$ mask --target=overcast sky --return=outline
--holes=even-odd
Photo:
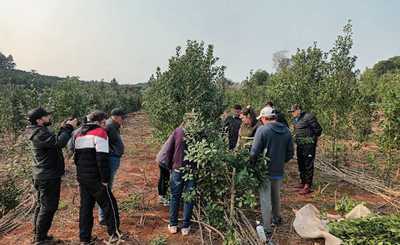
[[[230,0],[65,0],[0,0],[0,52],[13,55],[18,69],[29,70],[34,69],[43,74],[64,76],[74,75],[86,80],[98,80],[103,78],[107,81],[114,77],[122,83],[146,82],[158,65],[163,69],[167,66],[168,58],[174,54],[176,45],[184,45],[187,39],[202,40],[215,46],[215,53],[220,59],[220,64],[227,66],[226,76],[238,82],[244,79],[251,69],[255,70],[260,68],[272,71],[272,53],[281,50],[287,50],[293,53],[298,48],[305,48],[315,41],[325,50],[330,49],[348,18],[353,20],[354,44],[353,53],[358,56],[357,67],[362,69],[384,59],[400,54],[400,1],[394,0],[302,0],[278,0],[274,1],[260,0],[235,1]]]

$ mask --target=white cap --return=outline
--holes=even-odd
[[[258,120],[262,117],[268,117],[266,118],[276,117],[276,114],[274,108],[267,106],[268,107],[264,107],[261,111],[260,114],[257,118]]]

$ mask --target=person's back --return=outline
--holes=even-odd
[[[33,167],[33,179],[52,179],[61,177],[64,173],[64,159],[61,148],[65,146],[71,136],[72,130],[73,132],[73,127],[68,125],[60,129],[60,133],[56,135],[47,128],[47,127],[35,125],[30,125],[27,129],[28,136],[32,143],[31,144],[34,162]]]
[[[109,178],[110,172],[108,165],[108,143],[107,132],[102,128],[96,124],[92,123],[89,123],[84,125],[79,133],[75,139],[75,163],[77,167],[77,177],[79,182],[92,182],[101,181],[107,183]],[[104,164],[97,164],[102,163]]]
[[[283,176],[284,163],[290,160],[293,154],[293,150],[292,139],[291,134],[289,130],[284,124],[277,122],[273,122],[259,128],[257,131],[254,143],[252,149],[252,154],[256,154],[256,152],[264,152],[266,157],[268,158],[268,176]]]
[[[105,125],[107,114],[101,111],[94,111],[87,116],[88,122],[80,130],[76,136],[75,141],[75,153],[74,158],[77,169],[77,177],[80,189],[79,235],[81,244],[93,244],[95,238],[91,236],[93,225],[93,209],[96,202],[105,213],[105,224],[107,227],[107,231],[110,236],[110,243],[119,240],[121,236],[119,229],[119,215],[117,202],[110,187],[110,179],[111,173],[109,165],[109,145],[107,133],[105,129]]]
[[[250,162],[255,165],[260,154],[266,155],[268,166],[267,175],[260,186],[260,203],[263,225],[268,237],[271,238],[272,234],[272,230],[271,223],[278,225],[283,221],[280,215],[280,189],[282,184],[284,173],[284,163],[290,160],[293,155],[293,147],[291,135],[289,129],[284,124],[277,122],[277,115],[272,107],[266,106],[261,110],[259,118],[264,126],[257,129],[255,137],[250,154]]]
[[[112,155],[114,155],[120,157],[124,154],[124,146],[121,135],[120,134],[120,125],[115,122],[114,122],[112,118],[109,118],[106,122],[106,129],[109,137],[110,153]]]

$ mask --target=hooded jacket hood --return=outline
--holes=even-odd
[[[94,123],[87,123],[83,125],[80,131],[81,136],[82,135],[85,135],[90,131],[92,130],[101,127],[98,124]]]
[[[272,122],[274,123],[270,123],[269,126],[275,133],[279,134],[283,134],[287,133],[287,126],[281,123],[277,122]]]

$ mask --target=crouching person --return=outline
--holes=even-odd
[[[82,126],[80,130],[76,135],[74,141],[75,154],[74,158],[77,169],[77,177],[80,189],[80,206],[79,229],[79,235],[81,244],[94,244],[95,240],[92,236],[93,220],[93,208],[97,202],[104,212],[105,220],[111,244],[119,241],[121,237],[119,229],[120,222],[117,203],[112,193],[110,186],[110,177],[111,173],[109,163],[109,145],[107,133],[105,129],[106,125],[107,114],[101,111],[95,111],[87,116],[87,123]]]
[[[185,122],[183,122],[181,126],[175,129],[175,130],[172,134],[171,142],[170,142],[172,149],[172,167],[170,179],[170,184],[171,196],[169,214],[169,224],[168,228],[171,234],[177,233],[178,227],[178,214],[181,200],[183,192],[190,192],[194,191],[195,185],[195,179],[188,179],[184,178],[185,172],[193,170],[195,165],[184,159],[185,157],[185,152],[187,149],[187,145],[185,141]],[[191,219],[194,204],[193,200],[184,200],[183,215],[183,224],[181,230],[182,235],[188,235],[190,231]],[[186,119],[191,116],[185,115]]]
[[[271,222],[278,226],[282,221],[280,214],[280,191],[284,174],[284,163],[289,161],[292,157],[294,152],[291,134],[287,126],[281,123],[277,122],[277,116],[273,108],[269,107],[264,107],[260,113],[259,119],[261,119],[263,126],[258,129],[251,149],[250,158],[252,164],[257,164],[257,159],[262,152],[267,158],[267,176],[260,188],[260,204],[261,208],[263,225],[266,232],[267,237],[271,237],[272,233]]]

